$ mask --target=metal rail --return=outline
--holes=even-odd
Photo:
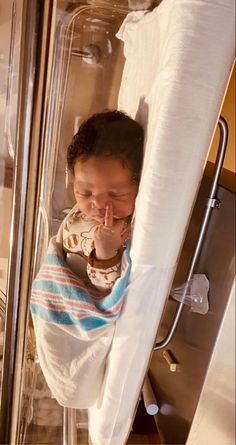
[[[221,116],[219,119],[218,124],[220,131],[220,139],[219,144],[213,177],[212,184],[209,197],[207,201],[206,208],[195,249],[193,255],[188,272],[187,276],[186,283],[191,279],[197,261],[199,257],[208,225],[213,209],[219,207],[220,203],[217,199],[216,195],[218,184],[219,179],[223,165],[227,145],[228,135],[228,127],[225,119]],[[175,332],[183,310],[184,306],[184,298],[187,291],[187,285],[183,294],[183,301],[179,303],[171,326],[169,331],[166,337],[155,345],[154,350],[158,350],[164,348],[169,344],[172,339]]]
[[[77,436],[76,417],[76,409],[70,408],[65,408],[64,406],[63,417],[63,445],[77,445]]]

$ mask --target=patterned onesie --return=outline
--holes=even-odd
[[[106,290],[110,292],[116,280],[120,277],[121,269],[121,259],[123,251],[122,247],[113,258],[106,260],[97,260],[95,256],[94,242],[93,240],[95,231],[99,223],[96,221],[86,216],[75,206],[74,210],[69,217],[65,219],[63,226],[63,248],[67,255],[66,258],[68,264],[74,272],[84,279],[89,278],[90,282],[97,288],[102,291]]]

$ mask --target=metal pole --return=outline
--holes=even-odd
[[[224,118],[220,116],[218,124],[220,129],[220,138],[215,167],[212,183],[210,194],[207,203],[207,207],[204,216],[195,248],[188,272],[187,276],[186,283],[191,279],[194,269],[200,253],[207,228],[211,215],[213,207],[219,207],[219,203],[216,197],[216,193],[219,179],[223,165],[227,145],[228,133],[228,127],[226,122]],[[163,340],[155,344],[154,350],[158,350],[164,348],[169,344],[172,339],[176,329],[182,313],[184,305],[184,298],[185,294],[183,292],[183,301],[179,303],[171,326],[167,336]],[[186,288],[187,291],[187,285]]]
[[[77,437],[76,418],[76,409],[68,408],[64,407],[63,420],[63,445],[77,445]]]

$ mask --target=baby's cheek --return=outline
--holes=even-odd
[[[133,199],[130,199],[127,205],[127,209],[128,207],[130,211],[131,209],[131,212],[134,210],[135,204],[136,195],[131,198]]]
[[[84,212],[84,211],[86,208],[85,204],[81,198],[77,195],[77,197],[75,194],[75,198],[80,210],[80,211]]]
[[[116,207],[113,212],[114,212],[114,215],[121,217],[125,217],[131,215],[129,214],[133,213],[134,208],[134,204],[130,202],[128,203],[124,203]]]
[[[78,204],[80,209],[82,208],[80,207],[83,207],[79,198],[75,195],[76,203]]]

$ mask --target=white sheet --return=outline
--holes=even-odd
[[[130,13],[120,31],[119,37],[123,39],[126,59],[120,93],[119,108],[138,118],[146,127],[147,131],[144,170],[136,207],[136,218],[131,256],[133,264],[131,284],[127,290],[126,302],[122,315],[118,321],[107,367],[103,390],[97,405],[89,410],[89,428],[90,440],[93,445],[121,445],[125,442],[146,371],[165,301],[168,294],[191,210],[201,177],[213,132],[218,120],[219,112],[234,56],[234,0],[165,0],[151,13]]]

